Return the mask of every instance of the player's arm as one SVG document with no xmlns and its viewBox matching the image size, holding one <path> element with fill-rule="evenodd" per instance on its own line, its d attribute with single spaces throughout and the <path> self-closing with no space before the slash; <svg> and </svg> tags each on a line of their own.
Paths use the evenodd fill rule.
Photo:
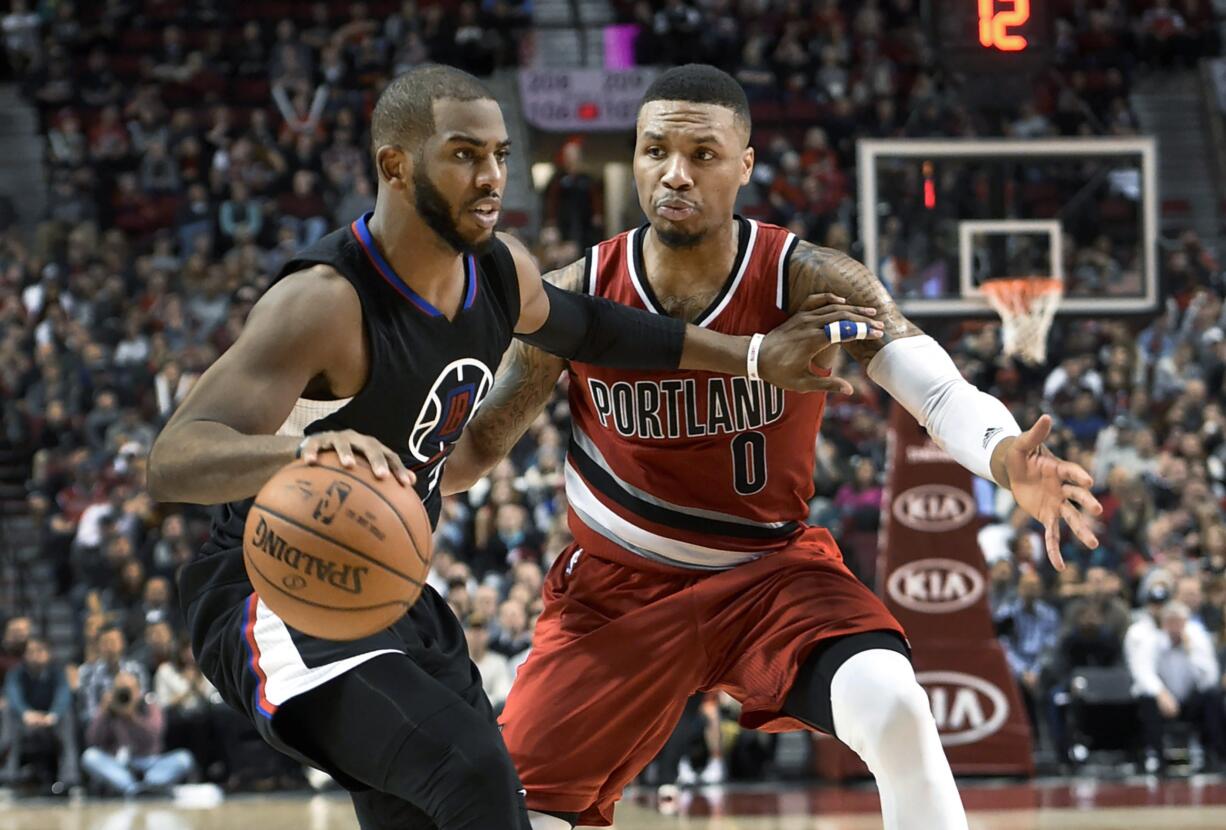
<svg viewBox="0 0 1226 830">
<path fill-rule="evenodd" d="M 543 281 L 532 257 L 516 239 L 503 237 L 514 257 L 518 273 L 520 293 L 520 316 L 514 332 L 519 339 L 566 359 L 602 366 L 646 370 L 702 370 L 737 376 L 748 375 L 755 366 L 761 378 L 779 387 L 798 391 L 849 390 L 846 382 L 817 374 L 810 370 L 810 360 L 828 344 L 820 326 L 811 325 L 812 312 L 799 314 L 762 338 L 727 335 L 582 293 L 568 291 Z M 761 351 L 751 351 L 751 343 Z"/>
<path fill-rule="evenodd" d="M 964 380 L 948 353 L 902 314 L 879 279 L 865 265 L 838 251 L 803 242 L 796 246 L 789 264 L 789 288 L 794 299 L 828 291 L 845 298 L 849 304 L 875 309 L 874 318 L 883 324 L 881 338 L 847 341 L 841 345 L 866 368 L 867 375 L 912 414 L 942 448 L 965 468 L 1012 491 L 1017 503 L 1045 525 L 1048 554 L 1057 567 L 1064 566 L 1059 552 L 1059 523 L 1062 518 L 1085 545 L 1098 546 L 1086 514 L 1099 515 L 1101 507 L 1089 490 L 1094 481 L 1080 466 L 1057 458 L 1042 446 L 1051 428 L 1051 418 L 1044 416 L 1024 433 L 1004 404 Z"/>
<path fill-rule="evenodd" d="M 559 376 L 565 366 L 565 360 L 517 339 L 504 356 L 492 389 L 467 426 L 445 466 L 441 486 L 444 495 L 467 491 L 509 452 L 549 401 Z M 585 260 L 580 260 L 541 277 L 546 283 L 568 291 L 581 291 L 585 274 Z"/>
<path fill-rule="evenodd" d="M 317 267 L 276 284 L 254 306 L 238 340 L 202 376 L 159 435 L 150 454 L 147 490 L 158 501 L 212 504 L 252 497 L 275 472 L 295 458 L 302 438 L 274 435 L 312 379 L 323 378 L 336 390 L 365 377 L 365 359 L 360 301 L 350 283 L 327 268 Z M 311 438 L 317 445 L 332 444 L 343 457 L 361 451 L 378 474 L 392 467 L 403 482 L 409 479 L 396 456 L 377 458 L 381 450 L 373 438 L 346 433 L 328 433 Z"/>
</svg>

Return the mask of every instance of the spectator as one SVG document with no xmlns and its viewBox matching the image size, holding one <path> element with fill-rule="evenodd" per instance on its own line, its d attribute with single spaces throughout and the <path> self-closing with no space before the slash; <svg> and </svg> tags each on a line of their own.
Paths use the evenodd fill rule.
<svg viewBox="0 0 1226 830">
<path fill-rule="evenodd" d="M 216 690 L 202 674 L 196 664 L 189 643 L 179 645 L 172 659 L 167 660 L 158 667 L 154 680 L 155 698 L 166 717 L 165 744 L 167 748 L 182 748 L 188 750 L 201 768 L 207 770 L 215 763 L 225 763 L 226 749 L 218 744 L 222 741 L 220 721 L 224 716 L 217 707 L 224 707 Z"/>
<path fill-rule="evenodd" d="M 316 176 L 310 171 L 301 170 L 294 173 L 292 191 L 282 197 L 278 202 L 278 209 L 281 215 L 281 227 L 292 229 L 294 236 L 294 247 L 298 249 L 311 245 L 325 234 L 328 229 L 327 205 L 320 191 Z"/>
<path fill-rule="evenodd" d="M 1084 596 L 1070 603 L 1064 611 L 1064 625 L 1067 631 L 1074 629 L 1086 608 L 1094 608 L 1094 624 L 1102 628 L 1108 636 L 1121 641 L 1130 624 L 1129 608 L 1120 595 L 1121 583 L 1117 573 L 1101 566 L 1094 566 L 1086 571 L 1086 589 Z"/>
<path fill-rule="evenodd" d="M 147 792 L 166 793 L 172 786 L 185 780 L 195 766 L 189 751 L 180 749 L 162 753 L 164 722 L 160 707 L 143 692 L 141 681 L 131 673 L 121 672 L 114 678 L 114 684 L 99 701 L 99 706 L 86 731 L 87 747 L 80 762 L 87 775 L 113 792 L 129 797 Z"/>
<path fill-rule="evenodd" d="M 218 219 L 218 228 L 222 244 L 230 246 L 252 240 L 259 236 L 263 226 L 264 217 L 262 208 L 257 199 L 252 197 L 246 185 L 241 181 L 234 181 L 230 188 L 230 197 L 220 205 Z"/>
<path fill-rule="evenodd" d="M 527 629 L 527 618 L 525 606 L 520 602 L 508 599 L 499 606 L 497 628 L 492 632 L 489 650 L 512 660 L 525 654 L 531 644 L 532 634 Z"/>
<path fill-rule="evenodd" d="M 8 704 L 3 714 L 7 721 L 5 732 L 12 736 L 4 777 L 10 782 L 18 781 L 21 762 L 31 755 L 46 763 L 47 771 L 40 779 L 49 782 L 59 782 L 61 788 L 75 786 L 79 781 L 76 738 L 72 713 L 72 693 L 63 667 L 53 663 L 46 642 L 38 638 L 29 638 L 23 661 L 5 676 L 4 695 Z"/>
<path fill-rule="evenodd" d="M 6 621 L 3 639 L 0 643 L 0 681 L 4 680 L 9 672 L 21 664 L 24 657 L 26 648 L 31 635 L 31 622 L 29 618 L 24 616 L 15 616 Z"/>
<path fill-rule="evenodd" d="M 1030 568 L 1025 568 L 1019 577 L 1016 598 L 1004 604 L 994 615 L 1011 671 L 1019 685 L 1036 738 L 1039 732 L 1038 705 L 1041 699 L 1040 681 L 1044 664 L 1052 656 L 1059 633 L 1059 615 L 1051 605 L 1041 599 L 1042 582 L 1037 572 Z"/>
<path fill-rule="evenodd" d="M 559 229 L 563 240 L 576 243 L 581 250 L 595 244 L 603 235 L 603 191 L 599 182 L 583 169 L 582 141 L 573 137 L 564 144 L 559 154 L 558 167 L 545 189 L 544 202 L 544 222 Z"/>
<path fill-rule="evenodd" d="M 1158 594 L 1150 595 L 1150 612 L 1129 631 L 1128 644 L 1129 666 L 1138 696 L 1146 749 L 1146 772 L 1155 772 L 1164 765 L 1163 738 L 1167 721 L 1179 720 L 1196 725 L 1211 766 L 1226 757 L 1226 735 L 1223 731 L 1223 711 L 1220 669 L 1212 644 L 1202 629 L 1188 625 L 1189 609 L 1175 599 L 1160 606 L 1159 621 L 1154 619 Z"/>
<path fill-rule="evenodd" d="M 1042 551 L 1041 540 L 1036 532 L 1031 529 L 1031 519 L 1023 509 L 1015 505 L 1012 509 L 1007 522 L 996 522 L 985 526 L 978 531 L 977 539 L 981 552 L 989 566 L 1012 557 L 1012 551 L 1015 540 L 1021 535 L 1030 536 L 1030 550 Z"/>
<path fill-rule="evenodd" d="M 97 658 L 81 667 L 79 677 L 80 702 L 85 723 L 92 723 L 115 683 L 116 678 L 121 672 L 130 675 L 138 681 L 138 692 L 148 687 L 147 675 L 143 666 L 138 662 L 125 657 L 126 640 L 121 628 L 112 625 L 104 628 L 99 632 L 97 641 L 98 653 Z"/>
<path fill-rule="evenodd" d="M 507 657 L 489 648 L 490 638 L 488 621 L 484 617 L 472 615 L 464 625 L 471 659 L 481 674 L 483 688 L 496 712 L 500 710 L 510 690 L 513 678 Z"/>
</svg>

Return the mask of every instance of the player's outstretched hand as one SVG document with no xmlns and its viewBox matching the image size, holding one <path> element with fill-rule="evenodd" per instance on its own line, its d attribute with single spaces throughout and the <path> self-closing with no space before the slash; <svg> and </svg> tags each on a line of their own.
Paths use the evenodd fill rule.
<svg viewBox="0 0 1226 830">
<path fill-rule="evenodd" d="M 1052 418 L 1044 414 L 1025 432 L 1012 441 L 1005 449 L 1003 459 L 1010 489 L 1018 505 L 1044 525 L 1046 549 L 1052 565 L 1058 570 L 1063 570 L 1064 563 L 1060 549 L 1060 522 L 1064 521 L 1082 543 L 1093 550 L 1099 543 L 1092 529 L 1090 517 L 1100 516 L 1103 508 L 1090 491 L 1094 481 L 1089 473 L 1077 464 L 1058 458 L 1043 445 L 1052 428 Z"/>
<path fill-rule="evenodd" d="M 361 455 L 366 460 L 376 478 L 382 479 L 391 472 L 403 486 L 412 486 L 415 482 L 415 474 L 405 467 L 399 455 L 373 437 L 350 430 L 317 433 L 304 440 L 300 454 L 301 459 L 309 464 L 315 464 L 321 451 L 334 450 L 342 466 L 351 469 L 355 463 L 355 455 Z"/>
<path fill-rule="evenodd" d="M 829 324 L 845 321 L 865 324 L 865 339 L 881 338 L 883 324 L 873 318 L 877 309 L 846 304 L 846 299 L 830 293 L 809 295 L 791 318 L 769 333 L 763 341 L 759 359 L 760 375 L 767 381 L 776 386 L 797 391 L 823 391 L 851 394 L 853 388 L 846 380 L 833 376 L 824 376 L 814 371 L 811 364 L 818 355 L 834 345 L 824 327 Z"/>
</svg>

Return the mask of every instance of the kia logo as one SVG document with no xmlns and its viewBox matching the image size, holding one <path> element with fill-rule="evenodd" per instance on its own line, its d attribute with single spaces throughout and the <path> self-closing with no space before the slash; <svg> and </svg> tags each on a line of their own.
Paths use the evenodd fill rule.
<svg viewBox="0 0 1226 830">
<path fill-rule="evenodd" d="M 891 598 L 904 608 L 921 613 L 950 613 L 973 606 L 983 595 L 986 581 L 978 570 L 969 564 L 951 559 L 931 558 L 906 563 L 893 572 L 888 578 L 887 589 Z"/>
<path fill-rule="evenodd" d="M 948 485 L 928 484 L 911 488 L 899 494 L 894 501 L 893 510 L 895 518 L 905 526 L 915 530 L 929 532 L 943 532 L 960 528 L 971 522 L 976 512 L 976 505 L 971 495 L 963 490 Z"/>
<path fill-rule="evenodd" d="M 997 732 L 1005 723 L 1010 712 L 1006 695 L 996 686 L 979 677 L 952 671 L 917 672 L 916 677 L 927 693 L 933 715 L 938 728 L 942 744 L 947 747 L 970 744 L 984 739 Z"/>
</svg>

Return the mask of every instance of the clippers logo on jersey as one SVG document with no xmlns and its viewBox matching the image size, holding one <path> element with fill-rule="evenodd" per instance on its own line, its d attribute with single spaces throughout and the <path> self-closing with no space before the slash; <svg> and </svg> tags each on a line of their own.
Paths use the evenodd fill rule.
<svg viewBox="0 0 1226 830">
<path fill-rule="evenodd" d="M 452 362 L 444 368 L 432 386 L 410 435 L 409 451 L 418 462 L 429 463 L 458 438 L 490 389 L 493 377 L 486 365 L 476 359 L 464 358 Z"/>
<path fill-rule="evenodd" d="M 691 377 L 629 382 L 619 381 L 609 384 L 595 378 L 589 378 L 588 385 L 593 407 L 603 427 L 616 430 L 621 436 L 648 439 L 694 438 L 710 435 L 731 434 L 760 428 L 778 421 L 785 412 L 785 396 L 783 390 L 765 383 L 741 378 L 714 377 L 707 379 L 705 400 L 699 394 L 699 379 Z"/>
</svg>

